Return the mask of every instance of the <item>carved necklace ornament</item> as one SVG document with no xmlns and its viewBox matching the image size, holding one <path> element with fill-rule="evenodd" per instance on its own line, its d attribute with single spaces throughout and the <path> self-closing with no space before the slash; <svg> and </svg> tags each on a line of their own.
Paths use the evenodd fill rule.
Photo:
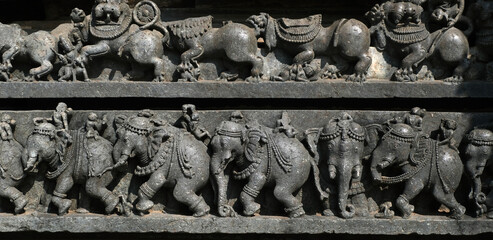
<svg viewBox="0 0 493 240">
<path fill-rule="evenodd" d="M 425 25 L 422 23 L 416 26 L 395 27 L 391 27 L 387 24 L 384 24 L 385 34 L 388 38 L 397 43 L 404 44 L 410 44 L 420 42 L 426 40 L 430 36 L 430 32 L 427 30 Z"/>
</svg>

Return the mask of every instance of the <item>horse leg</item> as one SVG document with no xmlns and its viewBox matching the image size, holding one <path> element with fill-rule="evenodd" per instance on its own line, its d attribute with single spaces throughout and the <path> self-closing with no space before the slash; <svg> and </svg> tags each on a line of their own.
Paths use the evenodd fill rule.
<svg viewBox="0 0 493 240">
<path fill-rule="evenodd" d="M 32 59 L 36 62 L 42 66 L 40 66 L 36 68 L 30 69 L 29 74 L 33 77 L 38 79 L 49 73 L 53 70 L 53 66 L 51 62 L 47 59 Z"/>
<path fill-rule="evenodd" d="M 193 180 L 186 179 L 182 178 L 182 179 L 178 180 L 173 190 L 173 195 L 176 200 L 188 206 L 189 209 L 193 212 L 193 216 L 198 217 L 204 216 L 208 214 L 210 210 L 210 208 L 205 202 L 202 196 L 198 196 L 195 192 L 195 186 L 198 185 L 192 181 L 197 181 L 197 179 Z"/>
<path fill-rule="evenodd" d="M 466 210 L 464 206 L 457 202 L 455 198 L 454 193 L 445 193 L 441 184 L 437 183 L 439 184 L 435 184 L 433 191 L 433 195 L 439 202 L 443 204 L 451 210 L 451 214 L 449 216 L 450 218 L 457 219 L 461 219 L 465 213 Z"/>
<path fill-rule="evenodd" d="M 27 197 L 21 192 L 19 190 L 12 186 L 7 186 L 13 184 L 6 184 L 5 182 L 1 182 L 0 192 L 0 196 L 8 198 L 14 203 L 15 207 L 14 213 L 16 214 L 20 213 L 24 211 L 24 207 L 27 205 L 28 201 Z"/>
<path fill-rule="evenodd" d="M 162 188 L 162 187 L 166 181 L 166 178 L 164 173 L 163 166 L 152 173 L 148 181 L 141 185 L 138 191 L 138 196 L 139 200 L 136 206 L 137 210 L 142 213 L 146 212 L 153 207 L 154 203 L 150 199 L 155 195 L 158 190 Z"/>
<path fill-rule="evenodd" d="M 6 71 L 10 71 L 10 70 L 12 67 L 11 61 L 19 52 L 20 54 L 20 47 L 17 45 L 13 46 L 10 47 L 12 48 L 10 48 L 2 54 L 2 63 L 4 66 Z"/>
<path fill-rule="evenodd" d="M 177 70 L 182 73 L 182 77 L 181 77 L 180 81 L 186 81 L 195 82 L 197 81 L 198 73 L 198 69 L 197 71 L 191 62 L 198 58 L 203 54 L 204 50 L 204 48 L 199 44 L 197 39 L 193 40 L 186 41 L 186 45 L 190 48 L 188 50 L 181 54 L 181 62 L 178 66 Z"/>
<path fill-rule="evenodd" d="M 71 174 L 67 173 L 67 169 L 66 172 L 62 173 L 62 175 L 58 177 L 55 189 L 53 193 L 52 202 L 57 206 L 58 210 L 58 214 L 61 215 L 66 214 L 71 205 L 71 200 L 67 199 L 66 200 L 67 195 L 66 193 L 72 188 L 74 184 L 74 180 Z"/>
<path fill-rule="evenodd" d="M 290 218 L 294 218 L 303 216 L 305 213 L 302 203 L 295 197 L 294 198 L 293 193 L 298 189 L 293 189 L 293 186 L 289 186 L 293 184 L 290 184 L 289 181 L 284 182 L 278 182 L 274 189 L 274 194 L 275 198 L 279 200 L 285 207 L 285 209 L 284 209 L 288 214 Z"/>
<path fill-rule="evenodd" d="M 409 218 L 411 214 L 414 210 L 414 206 L 409 203 L 412 199 L 416 197 L 424 188 L 425 186 L 422 179 L 420 179 L 418 175 L 418 177 L 410 178 L 405 184 L 405 185 L 403 193 L 397 198 L 396 202 L 396 206 L 403 214 L 403 218 Z"/>
<path fill-rule="evenodd" d="M 100 199 L 105 205 L 105 211 L 108 215 L 115 209 L 119 202 L 119 198 L 113 193 L 106 188 L 114 179 L 114 173 L 110 171 L 106 171 L 102 176 L 98 177 L 90 177 L 86 182 L 85 189 L 89 196 Z"/>
<path fill-rule="evenodd" d="M 260 204 L 256 203 L 255 199 L 259 194 L 261 190 L 265 184 L 267 179 L 264 173 L 254 172 L 250 177 L 248 183 L 244 187 L 240 195 L 240 202 L 243 204 L 244 208 L 243 214 L 247 216 L 253 216 L 260 208 Z"/>
</svg>

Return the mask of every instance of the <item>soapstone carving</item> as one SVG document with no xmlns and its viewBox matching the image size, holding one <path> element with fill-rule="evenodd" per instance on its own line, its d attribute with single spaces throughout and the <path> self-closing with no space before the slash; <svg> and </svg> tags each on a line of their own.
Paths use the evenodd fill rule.
<svg viewBox="0 0 493 240">
<path fill-rule="evenodd" d="M 493 42 L 493 1 L 489 0 L 476 0 L 470 5 L 467 16 L 473 21 L 474 27 L 474 35 L 475 39 L 474 46 L 475 50 L 472 54 L 473 63 L 470 71 L 473 75 L 473 80 L 486 80 L 490 81 L 493 80 L 493 52 L 492 48 Z"/>
<path fill-rule="evenodd" d="M 370 34 L 368 29 L 364 24 L 357 20 L 353 19 L 341 19 L 326 28 L 321 25 L 322 15 L 315 15 L 300 19 L 289 19 L 287 18 L 275 19 L 266 13 L 251 16 L 247 20 L 255 29 L 256 36 L 263 38 L 269 51 L 271 51 L 275 48 L 279 48 L 293 56 L 292 65 L 278 76 L 272 76 L 273 80 L 280 81 L 292 80 L 305 82 L 318 80 L 323 75 L 333 78 L 338 78 L 350 68 L 350 63 L 356 63 L 354 67 L 354 73 L 347 76 L 346 80 L 351 81 L 362 82 L 366 80 L 366 74 L 371 64 L 372 60 L 368 52 L 370 45 Z M 332 57 L 335 63 L 326 66 L 321 69 L 310 65 L 313 59 L 319 56 L 327 56 Z"/>
<path fill-rule="evenodd" d="M 25 80 L 30 81 L 37 79 L 39 79 L 48 74 L 53 70 L 53 63 L 56 59 L 57 41 L 51 34 L 45 31 L 39 31 L 29 34 L 23 30 L 16 24 L 11 24 L 9 25 L 0 23 L 0 54 L 2 54 L 2 61 L 0 65 L 0 79 L 6 81 L 12 81 L 11 72 L 13 69 L 12 61 L 15 59 L 28 59 L 27 63 L 34 63 L 38 66 L 29 70 L 29 73 Z"/>
<path fill-rule="evenodd" d="M 493 191 L 491 191 L 491 159 L 493 155 L 493 132 L 486 129 L 473 129 L 466 137 L 467 144 L 464 153 L 465 159 L 465 171 L 472 184 L 469 196 L 473 203 L 474 204 L 476 216 L 481 216 L 485 213 L 488 218 L 493 218 Z"/>
<path fill-rule="evenodd" d="M 135 207 L 140 214 L 147 213 L 154 205 L 152 198 L 162 187 L 172 188 L 174 199 L 184 204 L 192 211 L 194 216 L 199 217 L 209 214 L 210 208 L 202 197 L 196 194 L 209 182 L 209 173 L 210 157 L 207 152 L 207 147 L 193 135 L 173 126 L 158 117 L 151 110 L 143 110 L 136 116 L 128 117 L 125 122 L 117 131 L 118 139 L 115 145 L 113 155 L 116 161 L 115 168 L 125 165 L 132 155 L 139 162 L 134 174 L 147 179 L 140 187 L 138 191 L 138 201 Z"/>
<path fill-rule="evenodd" d="M 322 176 L 327 185 L 331 185 L 327 189 L 329 192 L 329 196 L 334 195 L 338 201 L 331 201 L 331 199 L 325 199 L 328 208 L 324 210 L 323 214 L 327 216 L 333 216 L 334 212 L 344 218 L 353 218 L 357 212 L 359 216 L 366 216 L 369 214 L 365 192 L 365 188 L 362 182 L 362 178 L 363 166 L 362 161 L 365 156 L 371 154 L 375 144 L 370 144 L 370 137 L 365 128 L 354 122 L 352 117 L 346 113 L 341 114 L 343 115 L 331 119 L 323 128 L 318 128 L 310 129 L 305 132 L 305 140 L 310 151 L 314 155 L 317 160 L 322 159 L 324 162 L 323 166 L 327 167 L 329 176 Z M 336 202 L 338 207 L 331 206 L 331 202 Z M 375 126 L 367 126 L 371 129 Z M 356 203 L 359 208 L 355 207 Z"/>
<path fill-rule="evenodd" d="M 464 7 L 464 0 L 448 1 L 429 1 L 427 10 L 422 6 L 427 0 L 389 0 L 381 4 L 377 4 L 365 15 L 370 19 L 372 36 L 374 44 L 377 49 L 386 53 L 397 60 L 399 64 L 393 64 L 398 68 L 392 79 L 401 82 L 414 82 L 418 80 L 417 70 L 426 59 L 433 63 L 433 68 L 439 68 L 443 72 L 453 72 L 445 76 L 444 81 L 451 82 L 458 82 L 463 81 L 463 76 L 469 65 L 468 57 L 469 51 L 469 44 L 465 34 L 453 26 L 461 17 Z M 434 78 L 432 73 L 438 73 L 438 71 L 430 71 L 426 74 L 428 78 Z"/>
<path fill-rule="evenodd" d="M 22 213 L 28 202 L 27 197 L 20 191 L 16 187 L 20 185 L 22 181 L 25 177 L 24 168 L 25 163 L 22 158 L 23 147 L 14 137 L 13 133 L 16 122 L 9 114 L 2 114 L 0 121 L 0 196 L 3 198 L 7 198 L 15 205 L 14 212 L 16 214 Z"/>
<path fill-rule="evenodd" d="M 34 129 L 28 138 L 23 155 L 26 163 L 25 171 L 32 171 L 36 169 L 41 162 L 46 162 L 50 169 L 46 174 L 46 179 L 55 179 L 56 185 L 53 194 L 52 201 L 58 209 L 58 215 L 66 214 L 72 204 L 71 200 L 67 198 L 67 193 L 76 184 L 80 184 L 84 186 L 87 193 L 90 197 L 96 198 L 103 202 L 105 206 L 105 212 L 108 214 L 112 213 L 120 202 L 119 197 L 106 188 L 113 180 L 116 176 L 116 172 L 111 168 L 114 164 L 112 156 L 113 146 L 109 141 L 99 136 L 105 125 L 95 113 L 90 113 L 87 118 L 85 126 L 75 130 L 69 130 L 68 128 L 65 110 L 67 105 L 61 105 L 66 107 L 55 113 L 51 119 L 37 118 L 33 120 L 35 125 Z"/>
<path fill-rule="evenodd" d="M 180 123 L 181 127 L 185 129 L 186 131 L 191 133 L 198 140 L 203 141 L 206 146 L 207 146 L 210 141 L 211 136 L 209 132 L 200 124 L 200 119 L 198 111 L 196 110 L 196 106 L 192 104 L 186 104 L 182 106 L 182 118 L 180 119 Z"/>
<path fill-rule="evenodd" d="M 239 200 L 243 206 L 243 215 L 252 216 L 259 211 L 261 206 L 255 200 L 264 187 L 272 186 L 274 196 L 284 207 L 285 212 L 292 218 L 300 217 L 305 214 L 302 203 L 293 195 L 307 180 L 313 167 L 315 180 L 319 178 L 317 165 L 301 142 L 292 135 L 293 131 L 291 126 L 288 126 L 289 122 L 284 113 L 284 118 L 277 127 L 278 131 L 262 126 L 255 121 L 251 121 L 245 124 L 232 121 L 223 121 L 217 128 L 210 144 L 212 149 L 211 170 L 216 192 L 216 198 L 219 215 L 223 217 L 237 217 L 236 211 L 228 204 L 227 187 L 231 177 L 236 180 L 247 180 L 240 194 Z M 239 113 L 235 113 L 231 118 L 236 119 Z M 320 194 L 326 194 L 318 187 Z"/>
<path fill-rule="evenodd" d="M 404 183 L 404 189 L 402 193 L 396 200 L 395 205 L 404 218 L 409 218 L 411 214 L 414 210 L 414 206 L 410 202 L 420 193 L 426 189 L 434 196 L 436 200 L 450 209 L 450 213 L 449 217 L 456 219 L 461 219 L 465 212 L 465 207 L 458 203 L 454 195 L 460 182 L 463 171 L 463 166 L 457 149 L 450 146 L 447 132 L 440 132 L 441 136 L 447 136 L 445 140 L 436 140 L 420 130 L 422 119 L 422 112 L 416 107 L 410 114 L 406 114 L 404 118 L 396 121 L 390 121 L 382 126 L 383 135 L 372 154 L 371 173 L 375 182 L 382 184 L 389 184 Z M 387 168 L 394 165 L 402 171 L 402 174 L 395 176 L 382 176 L 382 171 Z M 443 127 L 445 130 L 452 127 Z M 451 125 L 454 123 L 446 123 Z"/>
</svg>

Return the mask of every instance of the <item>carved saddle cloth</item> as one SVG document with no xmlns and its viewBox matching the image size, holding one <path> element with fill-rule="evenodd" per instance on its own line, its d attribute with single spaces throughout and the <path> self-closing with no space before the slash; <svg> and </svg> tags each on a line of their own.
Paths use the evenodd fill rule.
<svg viewBox="0 0 493 240">
<path fill-rule="evenodd" d="M 385 34 L 388 38 L 394 42 L 402 44 L 411 44 L 415 43 L 420 42 L 426 39 L 430 36 L 430 32 L 427 30 L 425 25 L 422 23 L 416 26 L 393 27 L 389 26 L 385 23 Z"/>
<path fill-rule="evenodd" d="M 180 39 L 189 39 L 196 38 L 202 35 L 212 28 L 212 22 L 213 16 L 204 16 L 206 17 L 189 18 L 184 20 L 171 22 L 167 24 L 173 35 L 177 36 Z"/>
<path fill-rule="evenodd" d="M 297 43 L 304 43 L 312 41 L 318 34 L 323 25 L 321 25 L 322 19 L 322 15 L 318 14 L 319 15 L 313 15 L 306 18 L 298 19 L 294 19 L 282 18 L 275 21 L 277 35 L 282 39 L 288 42 Z"/>
<path fill-rule="evenodd" d="M 62 163 L 57 169 L 51 172 L 50 171 L 45 174 L 48 179 L 54 179 L 61 175 L 62 172 L 65 171 L 72 161 L 76 161 L 75 165 L 74 174 L 77 174 L 78 170 L 77 166 L 81 166 L 81 157 L 87 158 L 87 154 L 86 151 L 83 151 L 83 138 L 85 138 L 85 134 L 80 134 L 80 132 L 76 130 L 70 130 L 69 133 L 72 137 L 72 141 L 71 145 L 67 146 L 64 152 L 57 152 L 59 159 Z M 55 141 L 61 141 L 59 138 Z M 87 167 L 86 170 L 87 173 Z"/>
<path fill-rule="evenodd" d="M 190 161 L 190 156 L 186 156 L 183 143 L 182 145 L 181 142 L 183 137 L 182 133 L 178 133 L 178 136 L 173 135 L 169 137 L 167 141 L 163 142 L 155 156 L 150 163 L 145 166 L 137 166 L 135 170 L 135 174 L 139 176 L 144 176 L 148 175 L 152 173 L 161 167 L 166 164 L 167 171 L 166 177 L 168 177 L 170 169 L 171 163 L 178 163 L 185 177 L 190 178 L 194 175 Z"/>
</svg>

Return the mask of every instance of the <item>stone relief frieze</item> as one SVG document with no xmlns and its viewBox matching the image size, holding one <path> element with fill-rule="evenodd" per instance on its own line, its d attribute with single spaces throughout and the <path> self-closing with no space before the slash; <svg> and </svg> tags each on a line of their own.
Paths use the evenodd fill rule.
<svg viewBox="0 0 493 240">
<path fill-rule="evenodd" d="M 142 0 L 132 8 L 123 0 L 96 0 L 90 14 L 76 8 L 70 15 L 72 23 L 62 24 L 50 32 L 40 31 L 28 34 L 17 25 L 2 25 L 0 37 L 2 58 L 0 69 L 0 78 L 5 81 L 120 81 L 124 80 L 165 82 L 234 81 L 260 82 L 265 81 L 294 81 L 307 82 L 325 79 L 342 79 L 355 82 L 363 82 L 367 80 L 390 80 L 405 82 L 440 80 L 457 83 L 466 80 L 486 80 L 490 78 L 489 36 L 492 6 L 490 1 L 478 0 L 466 6 L 465 0 L 389 0 L 375 6 L 358 19 L 340 19 L 327 26 L 322 26 L 322 14 L 296 19 L 272 17 L 267 12 L 251 16 L 242 23 L 225 22 L 221 25 L 214 23 L 212 16 L 197 17 L 174 21 L 162 21 L 160 8 L 150 0 Z"/>
</svg>

